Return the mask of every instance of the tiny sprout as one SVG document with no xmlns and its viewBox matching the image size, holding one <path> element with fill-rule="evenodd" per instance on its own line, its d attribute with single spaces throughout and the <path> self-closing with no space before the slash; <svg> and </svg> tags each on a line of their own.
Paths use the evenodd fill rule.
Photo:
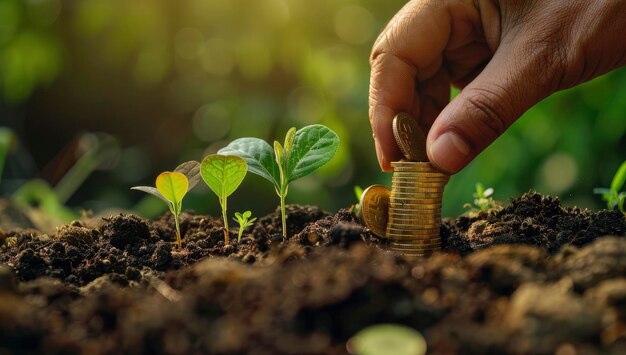
<svg viewBox="0 0 626 355">
<path fill-rule="evenodd" d="M 368 327 L 360 331 L 347 341 L 347 349 L 350 354 L 361 355 L 422 355 L 426 353 L 427 349 L 427 344 L 423 336 L 415 329 L 399 324 L 376 324 Z"/>
<path fill-rule="evenodd" d="M 360 209 L 360 202 L 363 191 L 362 187 L 358 185 L 355 185 L 354 188 L 354 192 L 357 202 L 354 206 L 354 208 L 353 210 L 355 215 L 359 215 Z"/>
<path fill-rule="evenodd" d="M 481 183 L 476 183 L 476 190 L 473 194 L 474 199 L 472 204 L 466 203 L 463 208 L 468 208 L 473 210 L 477 210 L 482 212 L 486 212 L 490 209 L 498 207 L 498 203 L 492 199 L 492 195 L 495 189 L 491 188 L 485 189 Z"/>
<path fill-rule="evenodd" d="M 176 232 L 176 242 L 179 251 L 182 246 L 182 240 L 180 231 L 179 218 L 182 208 L 182 201 L 185 195 L 196 185 L 199 180 L 199 163 L 195 161 L 190 161 L 182 164 L 177 167 L 174 172 L 163 172 L 157 178 L 155 184 L 156 188 L 149 186 L 135 186 L 130 189 L 145 192 L 161 199 L 168 205 L 170 211 L 175 218 Z"/>
<path fill-rule="evenodd" d="M 262 177 L 273 183 L 276 192 L 280 199 L 281 216 L 282 220 L 283 240 L 287 239 L 285 200 L 288 193 L 288 187 L 289 183 L 311 173 L 332 159 L 339 145 L 339 139 L 335 132 L 324 126 L 318 124 L 307 126 L 299 130 L 292 128 L 288 131 L 283 146 L 278 141 L 274 142 L 274 149 L 266 142 L 257 138 L 241 138 L 234 141 L 217 153 L 220 154 L 241 156 L 247 163 L 249 171 Z"/>
<path fill-rule="evenodd" d="M 231 194 L 235 192 L 243 180 L 247 172 L 248 167 L 246 161 L 239 156 L 229 155 L 209 155 L 202 161 L 200 170 L 203 179 L 212 191 L 218 196 L 222 211 L 224 227 L 224 233 L 225 243 L 229 244 L 229 231 L 227 215 L 227 199 Z"/>
<path fill-rule="evenodd" d="M 624 186 L 626 182 L 626 161 L 624 161 L 618 169 L 615 174 L 613 178 L 611 183 L 610 188 L 596 188 L 592 191 L 596 194 L 602 195 L 603 200 L 607 201 L 607 209 L 612 210 L 618 208 L 621 212 L 626 213 L 625 205 L 626 197 L 626 192 L 619 192 Z"/>
<path fill-rule="evenodd" d="M 235 218 L 233 218 L 239 225 L 238 238 L 237 240 L 239 244 L 242 235 L 244 230 L 252 224 L 258 218 L 250 218 L 251 216 L 251 212 L 246 210 L 243 214 L 238 212 L 235 213 Z"/>
</svg>

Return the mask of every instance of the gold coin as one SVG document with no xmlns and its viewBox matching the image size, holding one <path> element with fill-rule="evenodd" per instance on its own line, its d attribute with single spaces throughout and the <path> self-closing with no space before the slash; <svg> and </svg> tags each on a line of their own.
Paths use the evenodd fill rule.
<svg viewBox="0 0 626 355">
<path fill-rule="evenodd" d="M 435 239 L 425 240 L 412 240 L 400 241 L 394 240 L 390 241 L 390 245 L 392 245 L 400 247 L 419 247 L 436 245 L 440 245 L 442 243 L 441 242 L 440 238 L 433 238 Z"/>
<path fill-rule="evenodd" d="M 416 120 L 407 113 L 398 113 L 393 120 L 392 127 L 395 140 L 400 150 L 407 159 L 413 161 L 429 161 L 426 152 L 426 136 Z"/>
<path fill-rule="evenodd" d="M 446 185 L 449 182 L 448 179 L 436 178 L 431 178 L 421 179 L 418 177 L 412 177 L 392 176 L 392 182 L 413 185 L 419 185 L 417 186 L 425 185 L 429 185 L 436 184 L 442 186 Z"/>
<path fill-rule="evenodd" d="M 426 205 L 419 203 L 409 203 L 402 201 L 391 201 L 388 206 L 392 209 L 399 209 L 406 210 L 406 209 L 417 212 L 426 213 L 436 213 L 441 212 L 441 206 L 433 205 Z"/>
<path fill-rule="evenodd" d="M 415 239 L 420 239 L 417 237 L 435 237 L 439 236 L 439 232 L 440 232 L 439 228 L 419 229 L 407 229 L 397 228 L 391 224 L 387 229 L 386 235 L 390 238 L 393 236 L 400 236 L 404 237 L 411 236 L 415 237 Z"/>
<path fill-rule="evenodd" d="M 392 176 L 392 181 L 405 183 L 416 184 L 441 184 L 445 185 L 449 182 L 449 178 L 445 177 L 437 176 L 424 176 L 421 174 L 406 174 L 394 173 Z"/>
<path fill-rule="evenodd" d="M 392 198 L 406 201 L 411 200 L 417 200 L 422 201 L 435 200 L 442 201 L 442 193 L 438 192 L 418 192 L 396 191 L 392 190 L 390 194 L 390 198 L 394 197 Z M 424 204 L 424 202 L 419 202 L 420 204 Z"/>
<path fill-rule="evenodd" d="M 394 207 L 393 212 L 397 215 L 414 216 L 415 214 L 420 212 L 421 211 L 416 209 L 410 210 L 412 209 L 405 209 L 395 208 Z M 441 212 L 439 211 L 435 211 L 436 214 L 441 215 Z"/>
<path fill-rule="evenodd" d="M 418 204 L 431 205 L 441 205 L 442 199 L 440 198 L 434 198 L 429 199 L 423 198 L 411 198 L 412 194 L 392 194 L 390 197 L 392 201 L 396 202 L 398 201 L 402 201 L 408 203 Z"/>
<path fill-rule="evenodd" d="M 417 228 L 425 228 L 425 226 L 430 226 L 438 228 L 441 224 L 441 218 L 419 218 L 415 217 L 411 218 L 401 218 L 394 216 L 390 216 L 388 224 L 391 226 L 404 228 L 408 227 Z"/>
<path fill-rule="evenodd" d="M 387 187 L 380 185 L 372 185 L 363 192 L 360 201 L 360 207 L 362 220 L 366 227 L 379 237 L 385 237 L 386 228 L 387 226 L 390 197 L 390 192 Z"/>
<path fill-rule="evenodd" d="M 424 252 L 440 250 L 441 246 L 442 245 L 436 245 L 428 247 L 401 247 L 397 246 L 393 245 L 395 246 L 390 246 L 390 249 L 400 252 L 410 252 L 408 253 L 415 252 Z"/>
<path fill-rule="evenodd" d="M 411 171 L 426 172 L 430 172 L 443 173 L 437 169 L 429 163 L 402 162 L 392 162 L 390 164 L 395 171 Z"/>
<path fill-rule="evenodd" d="M 399 211 L 394 208 L 390 208 L 389 217 L 393 216 L 409 218 L 416 217 L 425 217 L 433 218 L 435 217 L 440 218 L 442 215 L 435 210 L 426 210 L 408 209 L 408 211 Z"/>
<path fill-rule="evenodd" d="M 411 194 L 411 198 L 429 199 L 440 198 L 441 198 L 442 194 L 442 192 L 423 192 L 418 189 L 399 188 L 395 187 L 392 189 L 392 193 L 402 193 Z"/>
<path fill-rule="evenodd" d="M 410 167 L 429 168 L 427 167 L 433 168 L 433 166 L 430 162 L 426 161 L 422 162 L 415 161 L 399 160 L 401 161 L 396 161 L 389 163 L 393 166 Z"/>
</svg>

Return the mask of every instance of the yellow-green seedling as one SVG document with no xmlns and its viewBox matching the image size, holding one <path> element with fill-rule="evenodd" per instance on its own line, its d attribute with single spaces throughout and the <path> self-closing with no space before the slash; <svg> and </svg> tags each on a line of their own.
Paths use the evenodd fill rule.
<svg viewBox="0 0 626 355">
<path fill-rule="evenodd" d="M 141 191 L 157 197 L 165 202 L 175 219 L 176 229 L 176 241 L 179 251 L 182 246 L 182 239 L 180 231 L 179 218 L 182 208 L 182 201 L 184 197 L 200 180 L 200 163 L 194 161 L 190 161 L 182 164 L 177 167 L 174 172 L 163 172 L 156 178 L 155 187 L 147 186 L 135 186 L 130 189 Z"/>
<path fill-rule="evenodd" d="M 349 353 L 356 355 L 422 355 L 426 353 L 427 349 L 427 344 L 423 336 L 415 329 L 399 324 L 376 324 L 368 327 L 359 331 L 356 335 L 349 339 L 346 346 Z"/>
<path fill-rule="evenodd" d="M 260 176 L 272 182 L 280 199 L 283 236 L 283 240 L 287 238 L 285 199 L 288 193 L 288 187 L 289 183 L 311 173 L 332 159 L 336 152 L 339 144 L 339 139 L 336 133 L 325 126 L 317 124 L 304 127 L 299 130 L 292 128 L 287 132 L 284 145 L 274 141 L 274 149 L 266 142 L 257 138 L 241 138 L 234 141 L 218 152 L 219 154 L 240 156 L 247 162 L 249 171 Z"/>
<path fill-rule="evenodd" d="M 494 190 L 493 188 L 485 188 L 483 184 L 479 183 L 476 183 L 476 189 L 473 195 L 474 199 L 472 204 L 466 203 L 463 208 L 468 208 L 474 210 L 485 212 L 491 209 L 499 207 L 497 202 L 493 200 L 493 197 L 492 197 Z"/>
<path fill-rule="evenodd" d="M 202 178 L 212 191 L 218 196 L 222 211 L 224 226 L 224 233 L 225 243 L 229 244 L 229 231 L 227 213 L 227 199 L 231 194 L 235 192 L 243 180 L 248 170 L 248 166 L 245 160 L 239 156 L 231 155 L 221 155 L 215 154 L 205 157 L 201 164 L 200 170 Z"/>
<path fill-rule="evenodd" d="M 595 194 L 600 194 L 607 203 L 607 208 L 610 210 L 617 208 L 622 212 L 626 213 L 625 207 L 626 195 L 626 191 L 620 193 L 620 191 L 624 186 L 626 182 L 626 161 L 624 161 L 618 169 L 615 174 L 612 180 L 611 184 L 609 188 L 596 188 L 593 190 Z"/>
<path fill-rule="evenodd" d="M 355 215 L 359 215 L 360 211 L 360 200 L 363 193 L 363 190 L 361 186 L 357 185 L 355 185 L 354 188 L 354 193 L 357 201 L 354 207 L 353 211 Z"/>
<path fill-rule="evenodd" d="M 14 144 L 15 138 L 14 133 L 8 128 L 4 127 L 0 127 L 0 180 L 1 182 L 2 174 L 3 170 L 6 159 L 11 149 Z"/>
<path fill-rule="evenodd" d="M 239 225 L 238 237 L 237 241 L 240 242 L 242 235 L 244 230 L 252 224 L 258 218 L 250 218 L 251 216 L 251 211 L 245 211 L 243 214 L 238 212 L 235 213 L 235 218 L 233 218 Z"/>
</svg>

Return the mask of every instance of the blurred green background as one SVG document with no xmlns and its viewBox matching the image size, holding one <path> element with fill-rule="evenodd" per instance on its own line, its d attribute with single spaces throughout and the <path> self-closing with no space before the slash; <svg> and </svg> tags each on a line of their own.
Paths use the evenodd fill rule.
<svg viewBox="0 0 626 355">
<path fill-rule="evenodd" d="M 165 211 L 164 203 L 128 188 L 138 184 L 152 185 L 157 174 L 187 160 L 198 160 L 238 137 L 253 136 L 271 140 L 282 138 L 289 127 L 320 122 L 338 132 L 343 142 L 335 159 L 318 173 L 292 184 L 287 203 L 318 204 L 330 212 L 355 203 L 353 185 L 390 184 L 391 175 L 381 173 L 377 166 L 367 113 L 370 48 L 378 33 L 405 1 L 314 0 L 0 0 L 0 126 L 11 128 L 13 138 L 0 185 L 0 193 L 8 197 L 27 181 L 38 178 L 63 191 L 60 199 L 76 211 L 83 208 L 101 211 L 111 208 L 134 209 L 146 217 Z M 608 186 L 612 175 L 626 155 L 626 72 L 623 68 L 584 85 L 552 96 L 532 109 L 469 167 L 452 178 L 445 193 L 444 216 L 462 214 L 464 202 L 470 202 L 476 181 L 495 188 L 495 198 L 505 200 L 531 189 L 559 196 L 566 204 L 597 209 L 605 205 L 591 192 L 594 186 Z M 269 183 L 250 174 L 229 202 L 230 211 L 250 209 L 258 216 L 273 211 L 279 201 Z M 219 215 L 218 200 L 205 188 L 198 188 L 185 203 L 184 207 Z M 72 168 L 81 155 L 98 146 L 109 146 L 104 158 L 80 171 Z M 102 132 L 108 135 L 84 135 L 90 132 Z M 95 168 L 93 175 L 80 174 Z"/>
</svg>

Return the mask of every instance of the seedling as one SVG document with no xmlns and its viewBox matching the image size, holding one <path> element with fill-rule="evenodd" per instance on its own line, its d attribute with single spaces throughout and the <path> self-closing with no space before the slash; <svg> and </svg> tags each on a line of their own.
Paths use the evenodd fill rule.
<svg viewBox="0 0 626 355">
<path fill-rule="evenodd" d="M 359 215 L 360 209 L 360 200 L 363 193 L 363 189 L 359 185 L 355 185 L 354 188 L 354 193 L 357 201 L 355 205 L 353 211 L 355 215 Z"/>
<path fill-rule="evenodd" d="M 427 344 L 423 336 L 415 329 L 399 324 L 376 324 L 363 329 L 350 339 L 347 344 L 347 349 L 350 354 L 361 355 L 422 355 L 426 353 L 427 348 Z"/>
<path fill-rule="evenodd" d="M 182 208 L 182 201 L 185 195 L 196 185 L 200 178 L 199 167 L 199 163 L 195 161 L 189 161 L 178 166 L 174 172 L 163 172 L 157 178 L 155 184 L 156 188 L 148 186 L 138 186 L 130 188 L 133 190 L 139 190 L 157 197 L 165 202 L 168 206 L 170 211 L 175 218 L 176 232 L 176 243 L 179 250 L 182 248 L 182 240 L 180 231 L 179 218 Z"/>
<path fill-rule="evenodd" d="M 251 216 L 251 212 L 246 210 L 243 214 L 238 212 L 235 213 L 235 218 L 233 218 L 239 225 L 238 238 L 237 240 L 239 244 L 242 235 L 244 230 L 254 222 L 258 218 L 250 218 Z"/>
<path fill-rule="evenodd" d="M 9 129 L 5 127 L 0 127 L 0 180 L 1 182 L 2 174 L 3 170 L 6 159 L 11 149 L 12 143 L 14 140 L 14 136 L 13 132 Z"/>
<path fill-rule="evenodd" d="M 613 178 L 611 183 L 610 188 L 596 188 L 592 191 L 596 194 L 602 195 L 603 200 L 607 201 L 607 207 L 610 211 L 617 207 L 621 212 L 626 213 L 624 205 L 626 200 L 626 192 L 620 192 L 626 182 L 626 161 L 624 161 L 618 169 L 615 174 Z"/>
<path fill-rule="evenodd" d="M 497 202 L 493 200 L 492 195 L 495 189 L 491 188 L 485 189 L 481 183 L 476 183 L 476 190 L 473 194 L 474 199 L 472 204 L 466 203 L 463 208 L 467 208 L 480 211 L 485 212 L 493 208 L 497 208 L 498 206 Z"/>
<path fill-rule="evenodd" d="M 224 226 L 224 233 L 225 243 L 229 244 L 229 231 L 227 213 L 227 199 L 231 194 L 235 192 L 243 180 L 248 170 L 248 166 L 245 160 L 239 156 L 231 155 L 219 155 L 215 154 L 205 157 L 201 164 L 201 174 L 204 181 L 214 193 L 218 196 L 222 211 Z"/>
<path fill-rule="evenodd" d="M 274 149 L 266 142 L 257 138 L 243 138 L 235 140 L 218 152 L 219 154 L 240 156 L 247 162 L 249 171 L 262 177 L 273 183 L 276 192 L 280 199 L 283 239 L 287 239 L 285 200 L 288 193 L 288 187 L 289 183 L 311 173 L 332 159 L 339 145 L 339 139 L 335 132 L 324 126 L 318 124 L 307 126 L 299 130 L 292 128 L 288 131 L 283 145 L 276 141 L 274 143 Z"/>
</svg>

